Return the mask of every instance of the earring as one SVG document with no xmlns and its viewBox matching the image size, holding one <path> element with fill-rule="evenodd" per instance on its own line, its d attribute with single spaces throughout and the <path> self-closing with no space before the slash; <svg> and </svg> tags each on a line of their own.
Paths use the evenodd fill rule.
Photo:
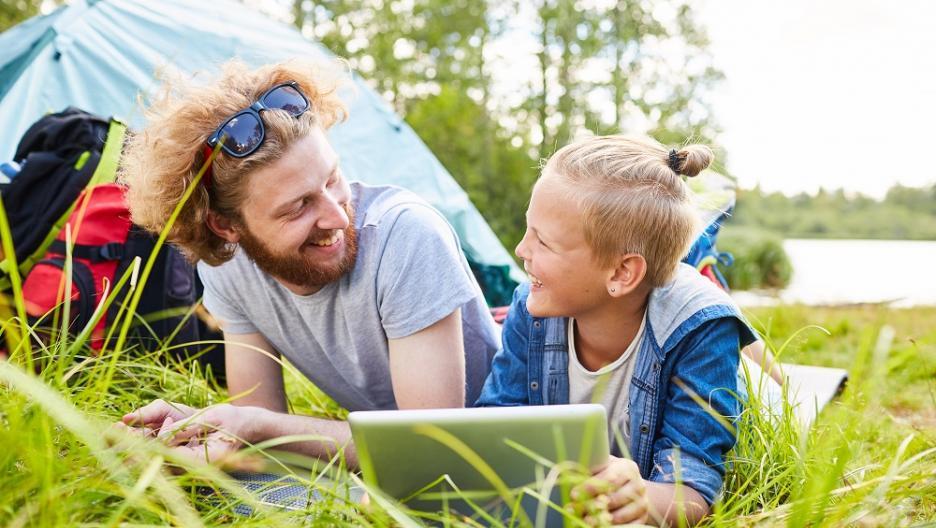
<svg viewBox="0 0 936 528">
<path fill-rule="evenodd" d="M 611 294 L 615 293 L 616 290 L 613 288 L 611 288 L 610 291 L 610 293 L 613 293 Z"/>
</svg>

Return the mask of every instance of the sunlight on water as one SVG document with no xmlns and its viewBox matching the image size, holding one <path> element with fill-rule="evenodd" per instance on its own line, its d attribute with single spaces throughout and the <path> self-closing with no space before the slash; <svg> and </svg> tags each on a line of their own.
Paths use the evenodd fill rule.
<svg viewBox="0 0 936 528">
<path fill-rule="evenodd" d="M 840 304 L 893 302 L 894 306 L 936 305 L 936 241 L 846 240 L 808 240 L 793 239 L 783 242 L 793 264 L 794 274 L 790 286 L 781 292 L 778 300 L 740 291 L 736 297 L 741 305 L 769 304 L 776 301 L 812 304 Z"/>
</svg>

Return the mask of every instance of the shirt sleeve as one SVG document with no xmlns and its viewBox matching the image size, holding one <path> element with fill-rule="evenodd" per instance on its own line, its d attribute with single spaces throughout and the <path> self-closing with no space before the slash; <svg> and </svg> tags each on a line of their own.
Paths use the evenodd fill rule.
<svg viewBox="0 0 936 528">
<path fill-rule="evenodd" d="M 502 343 L 500 349 L 493 358 L 491 368 L 475 406 L 518 406 L 531 404 L 527 385 L 529 376 L 528 371 L 528 362 L 529 316 L 525 308 L 525 292 L 529 285 L 523 284 L 516 288 L 501 335 Z"/>
<path fill-rule="evenodd" d="M 721 489 L 725 470 L 725 457 L 736 441 L 734 429 L 739 412 L 739 402 L 737 396 L 737 372 L 739 360 L 742 323 L 732 316 L 708 321 L 686 336 L 674 351 L 674 364 L 663 408 L 660 433 L 654 443 L 653 469 L 649 479 L 658 482 L 674 483 L 678 481 L 694 489 L 711 505 L 716 499 Z M 693 398 L 694 393 L 707 404 L 702 405 Z M 725 421 L 731 424 L 731 429 L 725 426 Z"/>
<path fill-rule="evenodd" d="M 428 206 L 411 204 L 396 216 L 389 228 L 377 272 L 377 299 L 382 326 L 389 340 L 413 335 L 439 321 L 473 299 L 482 295 L 464 259 L 455 232 L 440 213 Z"/>
<path fill-rule="evenodd" d="M 236 296 L 227 285 L 220 267 L 212 267 L 201 261 L 196 265 L 199 277 L 204 287 L 202 303 L 205 308 L 216 320 L 226 334 L 243 334 L 258 333 L 257 329 L 243 311 L 240 304 L 235 300 Z"/>
</svg>

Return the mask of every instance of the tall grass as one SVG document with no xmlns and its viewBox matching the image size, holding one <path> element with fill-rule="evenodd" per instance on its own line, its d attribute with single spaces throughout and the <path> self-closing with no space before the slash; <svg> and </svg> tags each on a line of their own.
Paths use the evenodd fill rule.
<svg viewBox="0 0 936 528">
<path fill-rule="evenodd" d="M 133 306 L 144 281 L 136 281 L 138 266 L 113 284 L 98 313 L 115 301 L 121 307 L 112 345 L 95 354 L 88 345 L 88 329 L 67 328 L 50 339 L 40 339 L 36 328 L 27 324 L 21 289 L 16 281 L 1 331 L 11 354 L 0 370 L 0 526 L 103 526 L 136 525 L 215 526 L 229 524 L 254 526 L 322 524 L 356 526 L 416 526 L 427 523 L 451 526 L 474 526 L 501 522 L 493 517 L 468 518 L 452 512 L 418 515 L 372 488 L 369 508 L 348 499 L 350 486 L 366 486 L 337 459 L 314 470 L 291 475 L 298 483 L 318 490 L 324 498 L 296 511 L 267 507 L 221 470 L 181 458 L 159 443 L 111 427 L 126 412 L 158 398 L 200 407 L 227 400 L 227 395 L 196 362 L 175 361 L 163 345 L 148 351 L 131 348 L 124 336 L 136 317 Z M 849 349 L 838 356 L 822 355 L 836 365 L 849 367 L 852 378 L 845 393 L 808 429 L 802 427 L 788 406 L 776 413 L 757 394 L 758 379 L 748 379 L 749 401 L 737 425 L 738 443 L 731 455 L 723 494 L 704 526 L 921 526 L 936 519 L 936 423 L 901 421 L 894 411 L 915 402 L 918 413 L 936 415 L 936 389 L 932 383 L 935 335 L 908 343 L 887 325 L 873 324 L 857 330 L 840 321 L 833 323 L 831 339 L 811 331 L 782 342 L 795 332 L 781 310 L 764 315 L 763 334 L 778 341 L 773 351 L 785 358 L 824 340 L 827 348 L 834 348 L 838 333 L 848 335 Z M 346 414 L 287 364 L 289 397 L 293 411 L 339 418 Z M 560 482 L 556 474 L 550 474 L 536 487 L 499 491 L 514 499 L 522 495 L 549 496 L 548 487 Z M 7 255 L 14 255 L 4 212 L 0 207 L 0 233 Z M 246 450 L 256 456 L 265 457 L 275 441 Z M 896 378 L 912 394 L 894 395 Z M 519 512 L 507 523 L 525 524 Z"/>
</svg>

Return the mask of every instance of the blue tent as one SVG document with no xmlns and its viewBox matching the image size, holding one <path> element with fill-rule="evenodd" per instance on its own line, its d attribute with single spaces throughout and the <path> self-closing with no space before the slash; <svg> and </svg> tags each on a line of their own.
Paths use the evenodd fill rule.
<svg viewBox="0 0 936 528">
<path fill-rule="evenodd" d="M 105 116 L 116 115 L 134 128 L 143 125 L 142 108 L 137 98 L 157 87 L 153 72 L 168 65 L 184 72 L 214 72 L 218 65 L 235 56 L 252 66 L 297 57 L 329 59 L 332 55 L 322 46 L 303 37 L 295 28 L 268 19 L 232 0 L 204 2 L 177 0 L 147 2 L 140 0 L 78 0 L 46 16 L 35 17 L 0 34 L 0 163 L 11 159 L 21 134 L 42 115 L 71 105 Z M 457 230 L 465 253 L 481 279 L 490 302 L 507 303 L 514 282 L 524 276 L 461 188 L 409 126 L 359 77 L 354 77 L 355 93 L 347 98 L 350 119 L 332 130 L 329 137 L 342 158 L 342 169 L 349 178 L 375 184 L 391 183 L 413 190 L 441 211 Z"/>
</svg>

